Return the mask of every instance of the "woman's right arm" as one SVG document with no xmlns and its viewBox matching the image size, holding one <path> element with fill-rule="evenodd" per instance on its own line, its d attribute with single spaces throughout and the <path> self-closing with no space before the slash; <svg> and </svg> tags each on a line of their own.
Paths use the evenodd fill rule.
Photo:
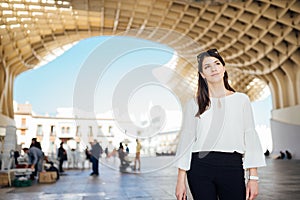
<svg viewBox="0 0 300 200">
<path fill-rule="evenodd" d="M 187 196 L 186 189 L 185 179 L 186 177 L 186 171 L 181 169 L 178 169 L 178 173 L 176 189 L 176 196 L 177 200 L 186 200 L 186 194 Z"/>
<path fill-rule="evenodd" d="M 176 161 L 173 165 L 178 168 L 178 173 L 176 189 L 176 193 L 177 200 L 186 200 L 187 196 L 186 183 L 186 173 L 190 168 L 191 158 L 193 145 L 194 145 L 196 138 L 197 118 L 196 120 L 195 115 L 197 111 L 197 106 L 194 100 L 195 99 L 191 99 L 185 106 L 183 114 L 181 131 L 180 135 L 180 139 L 177 148 L 176 155 L 175 157 Z"/>
</svg>

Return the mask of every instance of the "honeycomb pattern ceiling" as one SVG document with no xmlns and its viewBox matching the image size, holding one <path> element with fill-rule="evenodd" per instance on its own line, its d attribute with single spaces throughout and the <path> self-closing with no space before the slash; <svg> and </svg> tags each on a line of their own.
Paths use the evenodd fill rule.
<svg viewBox="0 0 300 200">
<path fill-rule="evenodd" d="M 186 86 L 196 88 L 197 80 L 196 61 L 195 56 L 204 49 L 217 48 L 225 60 L 231 83 L 236 90 L 247 93 L 253 101 L 263 95 L 267 84 L 270 88 L 273 99 L 273 109 L 296 105 L 300 103 L 300 57 L 299 40 L 300 1 L 295 0 L 173 0 L 61 0 L 0 0 L 0 33 L 1 37 L 0 44 L 1 74 L 0 83 L 2 113 L 9 116 L 13 116 L 11 105 L 13 80 L 18 74 L 46 63 L 58 56 L 80 40 L 90 37 L 104 35 L 127 35 L 154 41 L 170 46 L 178 53 L 178 59 L 175 63 L 175 70 L 187 79 L 187 86 L 178 85 L 178 90 L 183 90 Z"/>
</svg>

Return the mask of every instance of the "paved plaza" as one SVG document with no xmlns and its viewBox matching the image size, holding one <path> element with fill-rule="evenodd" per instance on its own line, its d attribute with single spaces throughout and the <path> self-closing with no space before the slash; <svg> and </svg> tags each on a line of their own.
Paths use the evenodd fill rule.
<svg viewBox="0 0 300 200">
<path fill-rule="evenodd" d="M 65 174 L 56 183 L 50 184 L 43 184 L 35 183 L 29 187 L 17 187 L 19 188 L 10 187 L 0 189 L 0 199 L 11 200 L 28 199 L 32 200 L 39 199 L 51 200 L 55 199 L 86 200 L 104 199 L 133 200 L 137 199 L 144 200 L 175 200 L 175 190 L 177 169 L 171 166 L 172 157 L 159 157 L 155 158 L 142 158 L 142 171 L 137 173 L 121 173 L 115 168 L 118 163 L 113 161 L 103 161 L 100 170 L 100 176 L 89 176 L 90 169 L 80 170 L 66 170 Z M 261 179 L 260 184 L 260 193 L 257 200 L 296 200 L 300 199 L 300 160 L 279 160 L 267 159 L 268 166 L 259 170 Z"/>
</svg>

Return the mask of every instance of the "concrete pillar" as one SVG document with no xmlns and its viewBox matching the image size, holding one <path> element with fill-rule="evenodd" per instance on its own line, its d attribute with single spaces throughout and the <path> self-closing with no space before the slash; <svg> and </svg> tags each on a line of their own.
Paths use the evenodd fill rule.
<svg viewBox="0 0 300 200">
<path fill-rule="evenodd" d="M 4 145 L 3 167 L 8 169 L 9 168 L 11 167 L 10 151 L 12 150 L 15 151 L 16 149 L 16 143 L 17 139 L 16 134 L 16 127 L 14 126 L 7 126 L 6 129 L 6 135 Z"/>
<path fill-rule="evenodd" d="M 1 114 L 0 115 L 0 127 L 5 129 L 5 135 L 4 142 L 2 142 L 0 147 L 2 151 L 3 149 L 2 158 L 2 164 L 1 168 L 3 169 L 11 167 L 10 166 L 10 151 L 16 149 L 16 140 L 17 142 L 16 134 L 16 130 L 15 121 L 12 119 L 8 117 Z"/>
</svg>

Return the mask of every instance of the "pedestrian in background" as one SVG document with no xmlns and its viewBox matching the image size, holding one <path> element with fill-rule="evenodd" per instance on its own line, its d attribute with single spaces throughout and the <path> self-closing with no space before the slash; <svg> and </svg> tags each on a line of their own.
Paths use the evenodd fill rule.
<svg viewBox="0 0 300 200">
<path fill-rule="evenodd" d="M 30 147 L 34 146 L 40 149 L 41 150 L 42 150 L 40 142 L 37 141 L 37 138 L 32 138 L 32 141 Z"/>
<path fill-rule="evenodd" d="M 136 154 L 134 164 L 134 168 L 132 169 L 136 170 L 140 170 L 141 168 L 140 152 L 142 147 L 140 142 L 137 138 L 136 140 Z M 138 168 L 137 166 L 138 163 Z"/>
<path fill-rule="evenodd" d="M 92 145 L 90 153 L 92 165 L 92 173 L 90 174 L 91 176 L 94 175 L 98 176 L 99 174 L 99 159 L 101 155 L 103 152 L 103 150 L 101 146 L 97 141 L 98 140 L 94 140 L 93 144 Z"/>
<path fill-rule="evenodd" d="M 63 146 L 64 142 L 62 142 L 61 141 L 60 146 L 58 150 L 58 154 L 57 157 L 58 155 L 59 165 L 59 172 L 64 172 L 63 168 L 63 164 L 65 160 L 66 162 L 68 158 L 67 157 L 67 153 Z"/>
</svg>

